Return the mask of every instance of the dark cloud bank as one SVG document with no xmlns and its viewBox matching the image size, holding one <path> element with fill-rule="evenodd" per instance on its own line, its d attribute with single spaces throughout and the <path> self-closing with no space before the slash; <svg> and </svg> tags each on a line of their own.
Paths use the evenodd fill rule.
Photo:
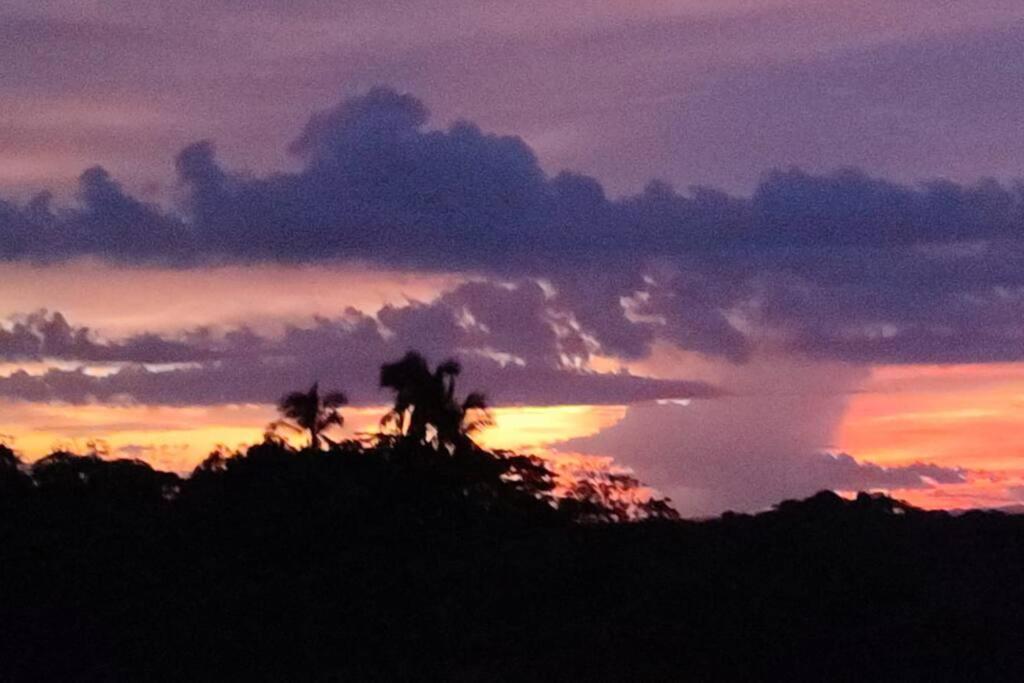
<svg viewBox="0 0 1024 683">
<path fill-rule="evenodd" d="M 50 261 L 90 254 L 123 262 L 180 265 L 217 262 L 358 260 L 401 267 L 548 279 L 582 328 L 609 352 L 628 357 L 642 356 L 655 335 L 696 351 L 743 361 L 759 332 L 785 348 L 812 356 L 878 363 L 1018 360 L 1022 353 L 1021 315 L 1024 298 L 1023 189 L 986 181 L 968 187 L 938 180 L 909 188 L 847 170 L 820 177 L 794 170 L 769 174 L 751 197 L 738 197 L 701 187 L 682 194 L 656 181 L 638 196 L 610 200 L 596 180 L 567 172 L 549 178 L 521 139 L 486 134 L 470 123 L 457 123 L 445 130 L 431 129 L 425 107 L 411 96 L 380 88 L 312 117 L 290 148 L 305 161 L 303 170 L 254 179 L 220 166 L 210 142 L 191 144 L 176 158 L 183 202 L 177 211 L 162 210 L 129 195 L 100 167 L 82 174 L 78 206 L 55 209 L 45 194 L 23 206 L 0 202 L 0 259 Z M 629 299 L 633 322 L 624 313 L 623 296 Z"/>
</svg>

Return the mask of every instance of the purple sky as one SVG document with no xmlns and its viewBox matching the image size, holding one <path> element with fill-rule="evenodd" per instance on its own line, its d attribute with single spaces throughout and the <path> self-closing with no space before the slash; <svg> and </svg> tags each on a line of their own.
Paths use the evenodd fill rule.
<svg viewBox="0 0 1024 683">
<path fill-rule="evenodd" d="M 797 165 L 814 172 L 855 165 L 875 174 L 905 181 L 942 176 L 958 180 L 1015 176 L 1024 144 L 1015 115 L 1024 104 L 1019 78 L 1024 70 L 1024 5 L 1015 0 L 914 0 L 606 1 L 440 2 L 350 1 L 114 0 L 106 2 L 8 0 L 0 11 L 0 149 L 5 150 L 0 189 L 7 196 L 25 196 L 44 186 L 71 191 L 73 178 L 90 165 L 101 164 L 136 192 L 166 201 L 174 198 L 172 156 L 194 139 L 213 138 L 229 166 L 260 172 L 296 165 L 285 150 L 307 114 L 381 82 L 417 94 L 440 124 L 464 117 L 488 130 L 518 134 L 533 147 L 548 172 L 568 168 L 598 177 L 612 193 L 635 192 L 655 176 L 681 187 L 698 184 L 748 192 L 767 169 Z"/>
</svg>

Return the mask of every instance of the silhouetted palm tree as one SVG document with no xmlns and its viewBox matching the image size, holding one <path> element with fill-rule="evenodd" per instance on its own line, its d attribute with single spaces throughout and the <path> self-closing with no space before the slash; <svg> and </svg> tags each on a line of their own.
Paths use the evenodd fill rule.
<svg viewBox="0 0 1024 683">
<path fill-rule="evenodd" d="M 433 372 L 422 355 L 411 350 L 401 360 L 381 366 L 380 386 L 392 389 L 395 393 L 394 407 L 382 420 L 382 425 L 395 424 L 399 432 L 420 444 L 436 440 L 436 445 L 455 448 L 467 443 L 472 432 L 491 423 L 485 396 L 478 392 L 471 393 L 460 403 L 455 398 L 455 379 L 461 372 L 461 364 L 451 359 L 444 361 Z M 428 434 L 428 428 L 434 428 L 433 439 Z M 481 414 L 475 419 L 470 419 L 473 413 Z"/>
<path fill-rule="evenodd" d="M 322 439 L 329 441 L 322 433 L 333 426 L 342 427 L 344 419 L 337 409 L 349 402 L 344 393 L 336 391 L 320 395 L 318 383 L 314 383 L 307 392 L 292 392 L 282 398 L 278 404 L 278 409 L 287 420 L 280 420 L 271 424 L 271 429 L 282 426 L 297 432 L 308 431 L 310 436 L 310 447 L 319 449 Z"/>
</svg>

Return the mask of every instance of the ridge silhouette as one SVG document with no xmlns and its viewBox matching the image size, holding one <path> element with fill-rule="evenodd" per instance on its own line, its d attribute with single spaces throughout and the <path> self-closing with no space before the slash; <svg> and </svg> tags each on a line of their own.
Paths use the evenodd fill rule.
<svg viewBox="0 0 1024 683">
<path fill-rule="evenodd" d="M 322 433 L 341 422 L 342 395 L 313 388 L 282 398 L 282 417 L 310 436 L 307 445 L 296 449 L 271 429 L 262 442 L 238 452 L 214 451 L 187 477 L 156 471 L 145 462 L 58 451 L 30 465 L 0 445 L 0 681 L 273 680 L 831 680 L 1019 680 L 1024 668 L 1024 518 L 991 512 L 929 513 L 880 494 L 861 493 L 852 501 L 828 491 L 754 515 L 730 513 L 702 522 L 679 520 L 666 499 L 633 497 L 642 486 L 635 478 L 608 472 L 565 484 L 537 457 L 480 448 L 470 434 L 487 415 L 483 395 L 456 396 L 457 363 L 445 362 L 434 368 L 415 352 L 381 369 L 381 384 L 396 396 L 387 431 L 368 441 L 331 440 Z"/>
</svg>

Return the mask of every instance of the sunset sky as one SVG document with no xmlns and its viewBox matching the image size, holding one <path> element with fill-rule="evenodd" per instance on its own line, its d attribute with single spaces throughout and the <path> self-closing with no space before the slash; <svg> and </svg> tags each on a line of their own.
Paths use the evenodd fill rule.
<svg viewBox="0 0 1024 683">
<path fill-rule="evenodd" d="M 820 490 L 885 490 L 927 508 L 1024 505 L 1024 135 L 1024 5 L 1018 0 L 640 0 L 568 1 L 245 0 L 8 0 L 0 11 L 0 432 L 27 459 L 102 439 L 113 453 L 185 473 L 215 447 L 257 442 L 282 392 L 320 383 L 349 393 L 348 433 L 373 432 L 389 396 L 377 388 L 378 366 L 415 347 L 434 361 L 456 355 L 464 364 L 461 390 L 484 389 L 496 407 L 497 427 L 480 436 L 484 443 L 567 458 L 594 456 L 632 470 L 689 516 L 758 508 Z"/>
</svg>

